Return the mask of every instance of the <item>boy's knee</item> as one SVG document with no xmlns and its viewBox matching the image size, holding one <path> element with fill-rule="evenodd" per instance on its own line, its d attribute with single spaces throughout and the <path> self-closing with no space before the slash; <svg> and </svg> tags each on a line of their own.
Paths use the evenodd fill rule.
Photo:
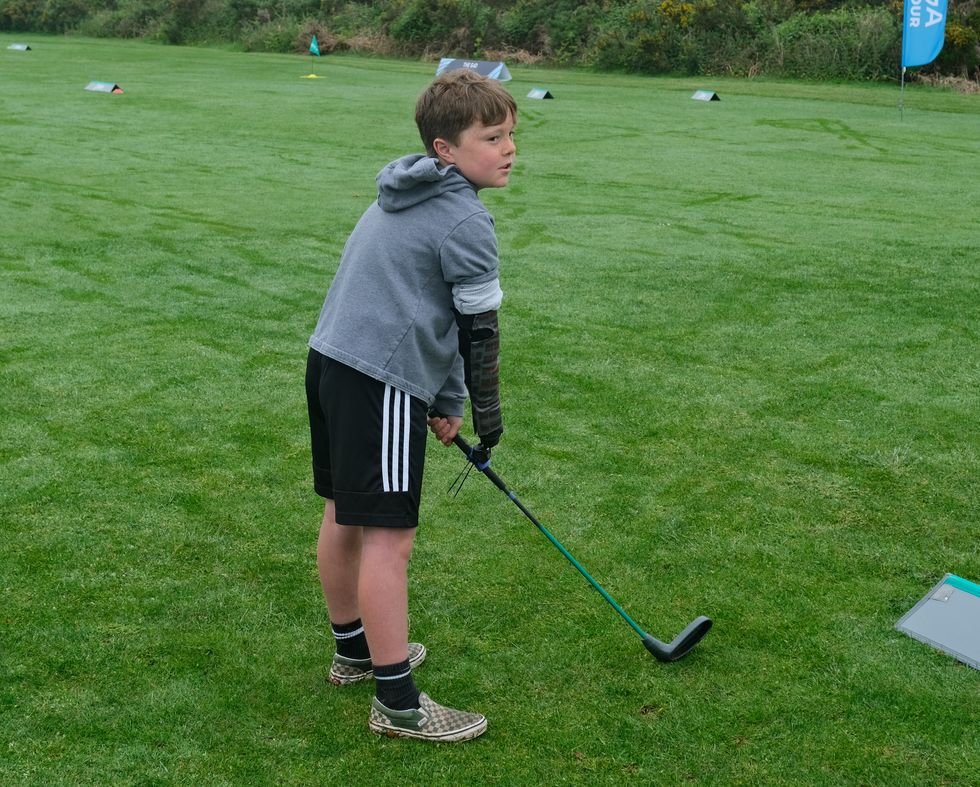
<svg viewBox="0 0 980 787">
<path fill-rule="evenodd" d="M 415 528 L 399 528 L 365 527 L 363 531 L 364 535 L 364 549 L 387 555 L 390 559 L 398 559 L 407 563 L 410 557 L 413 548 L 415 533 Z"/>
</svg>

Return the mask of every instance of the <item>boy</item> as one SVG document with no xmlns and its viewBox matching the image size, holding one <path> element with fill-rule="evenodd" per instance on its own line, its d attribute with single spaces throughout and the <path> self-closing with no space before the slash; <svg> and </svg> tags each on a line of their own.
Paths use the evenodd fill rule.
<svg viewBox="0 0 980 787">
<path fill-rule="evenodd" d="M 459 430 L 468 390 L 475 430 L 485 448 L 496 446 L 503 431 L 499 397 L 497 311 L 502 301 L 493 220 L 476 195 L 479 189 L 505 187 L 514 162 L 515 101 L 499 84 L 464 69 L 439 76 L 417 99 L 416 122 L 428 155 L 410 155 L 390 163 L 378 174 L 379 199 L 367 209 L 350 236 L 311 339 L 306 376 L 315 491 L 327 499 L 317 547 L 318 569 L 337 649 L 330 672 L 332 683 L 347 684 L 374 677 L 376 689 L 368 724 L 375 733 L 439 741 L 467 740 L 483 733 L 488 725 L 483 715 L 442 707 L 416 688 L 411 670 L 425 659 L 425 646 L 408 642 L 407 568 L 417 526 L 427 425 L 441 442 L 449 446 Z"/>
</svg>

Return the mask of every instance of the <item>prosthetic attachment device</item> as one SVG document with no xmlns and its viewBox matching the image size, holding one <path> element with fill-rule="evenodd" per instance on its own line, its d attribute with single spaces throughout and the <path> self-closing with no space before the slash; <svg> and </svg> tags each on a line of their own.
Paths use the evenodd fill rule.
<svg viewBox="0 0 980 787">
<path fill-rule="evenodd" d="M 465 383 L 470 397 L 474 429 L 484 447 L 491 448 L 499 442 L 503 429 L 499 392 L 499 352 L 500 344 L 497 311 L 490 311 L 472 315 L 465 315 L 453 309 L 459 332 L 459 349 L 464 361 Z"/>
</svg>

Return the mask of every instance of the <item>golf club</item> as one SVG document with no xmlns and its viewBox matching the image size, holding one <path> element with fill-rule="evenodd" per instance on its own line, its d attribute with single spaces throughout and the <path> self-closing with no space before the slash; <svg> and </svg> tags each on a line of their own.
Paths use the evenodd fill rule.
<svg viewBox="0 0 980 787">
<path fill-rule="evenodd" d="M 676 637 L 669 643 L 664 643 L 642 630 L 639 626 L 553 535 L 537 519 L 490 467 L 489 452 L 480 445 L 473 447 L 457 434 L 453 442 L 466 456 L 469 461 L 509 498 L 513 501 L 525 516 L 532 522 L 601 595 L 641 638 L 645 647 L 658 661 L 669 662 L 681 659 L 706 635 L 712 625 L 711 619 L 705 616 L 700 616 L 695 619 Z"/>
</svg>

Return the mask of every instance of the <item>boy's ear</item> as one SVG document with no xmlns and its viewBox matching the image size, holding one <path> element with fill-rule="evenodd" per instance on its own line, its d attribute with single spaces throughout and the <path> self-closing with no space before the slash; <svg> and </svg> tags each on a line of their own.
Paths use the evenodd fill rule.
<svg viewBox="0 0 980 787">
<path fill-rule="evenodd" d="M 433 140 L 432 147 L 438 157 L 447 164 L 454 164 L 453 146 L 445 139 L 437 137 Z"/>
</svg>

